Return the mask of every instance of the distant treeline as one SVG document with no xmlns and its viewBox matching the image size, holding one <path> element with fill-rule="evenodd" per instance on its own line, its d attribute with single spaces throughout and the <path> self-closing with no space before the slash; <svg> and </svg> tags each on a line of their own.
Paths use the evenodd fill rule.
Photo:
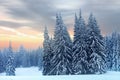
<svg viewBox="0 0 120 80">
<path fill-rule="evenodd" d="M 10 42 L 9 47 L 10 48 L 6 48 L 0 51 L 0 73 L 2 72 L 6 72 L 6 75 L 15 75 L 15 68 L 20 67 L 28 67 L 35 66 L 39 67 L 39 70 L 43 69 L 42 68 L 42 64 L 43 50 L 42 48 L 37 48 L 39 49 L 29 51 L 24 48 L 24 46 L 20 46 L 19 50 L 16 52 L 14 52 L 12 48 L 12 44 Z"/>
</svg>

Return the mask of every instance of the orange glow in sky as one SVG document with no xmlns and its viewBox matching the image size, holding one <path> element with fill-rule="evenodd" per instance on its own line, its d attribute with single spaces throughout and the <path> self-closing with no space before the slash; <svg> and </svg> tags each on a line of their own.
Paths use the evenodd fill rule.
<svg viewBox="0 0 120 80">
<path fill-rule="evenodd" d="M 105 36 L 110 34 L 113 32 L 120 32 L 120 0 L 110 0 L 108 4 L 108 2 L 107 0 L 103 0 L 100 2 L 96 0 L 50 0 L 52 1 L 46 0 L 12 0 L 14 1 L 8 0 L 0 0 L 0 49 L 2 49 L 8 47 L 10 40 L 12 43 L 12 45 L 14 49 L 18 49 L 20 45 L 24 45 L 25 48 L 30 49 L 35 49 L 39 47 L 43 47 L 43 35 L 45 24 L 48 28 L 49 34 L 50 37 L 53 36 L 55 24 L 56 13 L 61 13 L 65 25 L 66 25 L 71 38 L 73 41 L 73 36 L 74 32 L 73 30 L 74 28 L 75 12 L 78 17 L 79 15 L 79 10 L 81 9 L 82 16 L 85 20 L 86 26 L 87 24 L 90 13 L 93 13 L 93 15 L 96 19 L 98 23 L 99 26 L 100 24 L 100 29 L 103 36 Z"/>
<path fill-rule="evenodd" d="M 4 27 L 0 27 L 0 47 L 1 49 L 5 48 L 9 46 L 9 41 L 13 42 L 12 43 L 12 45 L 13 49 L 17 50 L 20 46 L 21 45 L 23 45 L 25 48 L 30 49 L 35 49 L 39 47 L 42 47 L 43 45 L 44 38 L 43 37 L 43 32 L 38 32 L 28 27 L 24 27 L 16 29 L 13 29 Z M 71 38 L 73 37 L 73 31 L 72 33 L 71 28 L 69 31 Z"/>
<path fill-rule="evenodd" d="M 35 49 L 39 47 L 39 46 L 42 47 L 43 39 L 43 33 L 41 32 L 36 31 L 31 29 L 32 28 L 26 27 L 24 27 L 16 29 L 4 27 L 0 27 L 0 48 L 4 48 L 8 47 L 9 43 L 10 40 L 12 43 L 13 49 L 18 49 L 20 45 L 25 45 L 23 46 L 29 49 Z"/>
<path fill-rule="evenodd" d="M 14 50 L 16 50 L 21 46 L 19 45 L 23 45 L 25 48 L 30 49 L 35 49 L 39 47 L 42 47 L 43 45 L 44 38 L 43 33 L 44 32 L 40 32 L 32 29 L 33 28 L 27 27 L 23 27 L 15 29 L 6 27 L 2 27 L 1 25 L 0 30 L 0 49 L 1 49 L 5 48 L 9 46 L 9 41 L 13 42 L 12 43 L 12 46 Z M 68 30 L 69 33 L 71 38 L 73 37 L 73 33 L 72 29 Z"/>
</svg>

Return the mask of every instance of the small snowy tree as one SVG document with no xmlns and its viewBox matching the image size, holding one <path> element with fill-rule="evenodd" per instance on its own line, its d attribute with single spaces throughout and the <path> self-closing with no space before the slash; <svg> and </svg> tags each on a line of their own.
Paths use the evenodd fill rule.
<svg viewBox="0 0 120 80">
<path fill-rule="evenodd" d="M 0 50 L 0 73 L 4 71 L 4 66 L 3 61 L 4 59 L 2 54 Z"/>
<path fill-rule="evenodd" d="M 40 71 L 43 67 L 42 68 L 43 64 L 43 49 L 39 47 L 40 48 L 36 51 L 39 53 L 38 58 L 38 65 Z"/>
<path fill-rule="evenodd" d="M 112 69 L 112 65 L 113 55 L 113 41 L 111 37 L 112 36 L 107 36 L 107 38 L 106 36 L 104 40 L 105 44 L 105 47 L 106 59 L 107 70 L 111 70 Z"/>
<path fill-rule="evenodd" d="M 117 62 L 118 64 L 117 68 L 119 69 L 116 70 L 120 71 L 120 33 L 118 36 L 118 42 L 117 40 L 118 44 L 118 49 L 117 47 L 118 51 L 117 49 L 118 53 L 118 58 Z"/>
<path fill-rule="evenodd" d="M 120 51 L 119 48 L 120 50 L 120 46 L 119 39 L 120 41 L 119 36 L 119 34 L 115 32 L 115 33 L 112 34 L 113 45 L 112 49 L 113 47 L 113 53 L 112 58 L 113 56 L 112 63 L 112 70 L 117 71 L 119 71 L 119 66 L 120 62 L 119 64 Z"/>
<path fill-rule="evenodd" d="M 15 76 L 15 68 L 14 55 L 12 50 L 11 41 L 9 44 L 8 53 L 8 57 L 6 67 L 6 75 L 9 76 Z"/>
<path fill-rule="evenodd" d="M 9 52 L 8 48 L 4 48 L 6 49 L 3 49 L 2 53 L 4 61 L 3 59 L 3 66 L 5 72 L 6 70 L 6 65 L 8 58 L 8 54 L 9 56 L 8 52 Z"/>
<path fill-rule="evenodd" d="M 18 55 L 19 59 L 18 60 L 20 66 L 25 67 L 29 67 L 30 65 L 30 55 L 26 50 L 24 47 L 24 46 L 21 45 L 19 49 Z"/>
<path fill-rule="evenodd" d="M 16 66 L 19 67 L 23 65 L 22 63 L 23 61 L 23 57 L 25 53 L 25 49 L 24 49 L 23 45 L 21 45 L 17 54 L 16 55 Z"/>
<path fill-rule="evenodd" d="M 106 37 L 105 41 L 106 45 L 105 43 L 106 48 L 105 46 L 105 52 L 107 56 L 107 57 L 106 61 L 107 59 L 106 63 L 107 61 L 107 66 L 108 70 L 116 71 L 120 71 L 120 34 L 119 34 L 116 32 L 112 33 L 113 34 L 109 37 Z"/>
</svg>

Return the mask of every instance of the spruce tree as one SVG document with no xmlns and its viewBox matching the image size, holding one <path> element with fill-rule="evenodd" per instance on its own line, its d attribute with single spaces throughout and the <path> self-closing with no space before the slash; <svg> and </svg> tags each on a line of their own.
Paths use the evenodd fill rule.
<svg viewBox="0 0 120 80">
<path fill-rule="evenodd" d="M 19 49 L 18 55 L 19 59 L 18 60 L 20 66 L 25 67 L 29 67 L 30 65 L 30 56 L 28 52 L 26 50 L 22 44 Z"/>
<path fill-rule="evenodd" d="M 120 53 L 119 50 L 120 52 L 119 48 L 120 50 L 119 45 L 120 47 L 119 42 L 119 37 L 118 39 L 119 34 L 116 32 L 115 31 L 112 35 L 113 45 L 113 53 L 112 58 L 113 56 L 112 63 L 112 70 L 117 71 L 119 70 L 119 59 L 120 55 L 119 57 Z"/>
<path fill-rule="evenodd" d="M 72 44 L 71 40 L 67 31 L 67 29 L 63 22 L 62 18 L 60 14 L 57 14 L 56 17 L 56 24 L 54 36 L 54 49 L 53 51 L 54 55 L 51 61 L 52 63 L 52 68 L 50 74 L 53 75 L 60 75 L 71 74 L 72 72 L 72 68 L 71 70 L 72 66 L 72 51 L 71 47 L 72 49 Z"/>
<path fill-rule="evenodd" d="M 86 45 L 86 41 L 85 43 L 86 39 L 86 29 L 85 25 L 86 27 L 85 22 L 81 15 L 81 11 L 80 10 L 79 20 L 75 14 L 75 22 L 74 31 L 74 35 L 73 50 L 73 74 L 86 74 L 87 72 L 87 67 L 88 63 L 87 60 Z"/>
<path fill-rule="evenodd" d="M 4 59 L 1 51 L 0 52 L 0 72 L 1 74 L 4 70 L 4 62 L 3 64 Z"/>
<path fill-rule="evenodd" d="M 106 66 L 105 62 L 106 60 L 106 56 L 104 52 L 104 49 L 105 45 L 104 47 L 103 37 L 102 36 L 99 28 L 95 18 L 94 18 L 92 14 L 91 14 L 89 18 L 88 24 L 87 35 L 88 35 L 87 38 L 88 36 L 87 40 L 88 48 L 87 46 L 87 51 L 89 66 L 89 73 L 92 74 L 98 73 L 99 74 L 107 72 L 106 71 Z"/>
<path fill-rule="evenodd" d="M 6 67 L 6 75 L 9 76 L 15 76 L 15 67 L 14 56 L 11 44 L 11 43 L 10 41 L 8 51 L 8 55 Z"/>
<path fill-rule="evenodd" d="M 107 38 L 106 36 L 104 40 L 105 44 L 105 47 L 106 59 L 107 70 L 111 70 L 112 69 L 112 65 L 113 55 L 113 41 L 111 36 L 107 36 Z"/>
<path fill-rule="evenodd" d="M 17 62 L 18 66 L 17 64 L 18 67 L 23 66 L 24 58 L 23 59 L 25 52 L 26 54 L 26 51 L 24 47 L 23 46 L 22 44 L 19 49 L 19 51 L 17 55 L 18 61 Z"/>
<path fill-rule="evenodd" d="M 6 65 L 8 58 L 8 54 L 9 56 L 8 52 L 9 52 L 8 48 L 4 48 L 2 52 L 3 56 L 4 61 L 3 59 L 3 66 L 5 72 L 6 70 Z"/>
<path fill-rule="evenodd" d="M 108 70 L 116 71 L 120 71 L 120 34 L 119 34 L 116 32 L 114 32 L 114 34 L 113 32 L 111 36 L 107 36 L 105 41 L 106 45 L 105 43 L 106 49 L 105 47 L 105 52 L 107 56 L 107 60 L 106 58 L 107 62 L 107 66 Z"/>
<path fill-rule="evenodd" d="M 118 48 L 117 49 L 118 53 L 118 57 L 117 61 L 118 65 L 117 67 L 118 69 L 116 70 L 120 71 L 120 33 L 118 36 L 118 42 L 117 40 L 118 44 Z"/>
<path fill-rule="evenodd" d="M 39 53 L 38 56 L 38 67 L 40 71 L 43 67 L 42 68 L 43 64 L 43 49 L 39 47 L 37 51 Z"/>
<path fill-rule="evenodd" d="M 47 27 L 45 27 L 44 36 L 44 42 L 43 47 L 44 45 L 44 49 L 43 52 L 44 50 L 43 59 L 43 75 L 49 75 L 49 73 L 51 69 L 51 59 L 52 55 L 53 55 L 51 46 L 49 45 L 51 44 L 50 41 L 48 33 Z"/>
</svg>

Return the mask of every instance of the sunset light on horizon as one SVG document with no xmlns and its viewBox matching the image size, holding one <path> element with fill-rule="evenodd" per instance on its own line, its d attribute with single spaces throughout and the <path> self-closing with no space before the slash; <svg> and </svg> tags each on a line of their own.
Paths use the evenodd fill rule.
<svg viewBox="0 0 120 80">
<path fill-rule="evenodd" d="M 95 0 L 89 0 L 91 1 L 85 0 L 51 0 L 53 1 L 45 0 L 16 0 L 12 1 L 8 0 L 0 0 L 0 43 L 0 49 L 4 49 L 4 48 L 8 47 L 10 40 L 12 43 L 12 45 L 13 49 L 17 50 L 18 49 L 20 45 L 24 45 L 25 48 L 30 49 L 35 49 L 43 46 L 44 37 L 43 34 L 45 26 L 45 24 L 48 28 L 50 38 L 51 36 L 52 38 L 54 34 L 55 24 L 55 19 L 56 13 L 60 12 L 62 15 L 65 26 L 66 25 L 71 38 L 72 39 L 73 39 L 74 31 L 73 32 L 74 26 L 74 20 L 75 12 L 78 16 L 81 8 L 82 14 L 87 24 L 88 17 L 90 14 L 92 12 L 94 16 L 95 16 L 100 27 L 101 31 L 103 35 L 104 36 L 111 33 L 115 31 L 119 32 L 120 30 L 120 22 L 119 24 L 120 18 L 120 11 L 116 10 L 120 8 L 119 3 L 120 5 L 120 1 L 116 0 L 117 1 L 111 0 L 110 0 L 108 4 L 107 0 L 106 0 L 99 2 Z"/>
<path fill-rule="evenodd" d="M 12 43 L 12 45 L 14 49 L 18 49 L 20 45 L 24 45 L 25 48 L 31 49 L 35 49 L 39 47 L 42 47 L 43 37 L 43 33 L 42 32 L 38 32 L 29 28 L 24 28 L 26 27 L 22 28 L 24 27 L 17 29 L 8 28 L 4 27 L 0 27 L 0 45 L 1 43 L 0 48 L 4 48 L 8 47 L 9 43 L 10 40 Z"/>
</svg>

